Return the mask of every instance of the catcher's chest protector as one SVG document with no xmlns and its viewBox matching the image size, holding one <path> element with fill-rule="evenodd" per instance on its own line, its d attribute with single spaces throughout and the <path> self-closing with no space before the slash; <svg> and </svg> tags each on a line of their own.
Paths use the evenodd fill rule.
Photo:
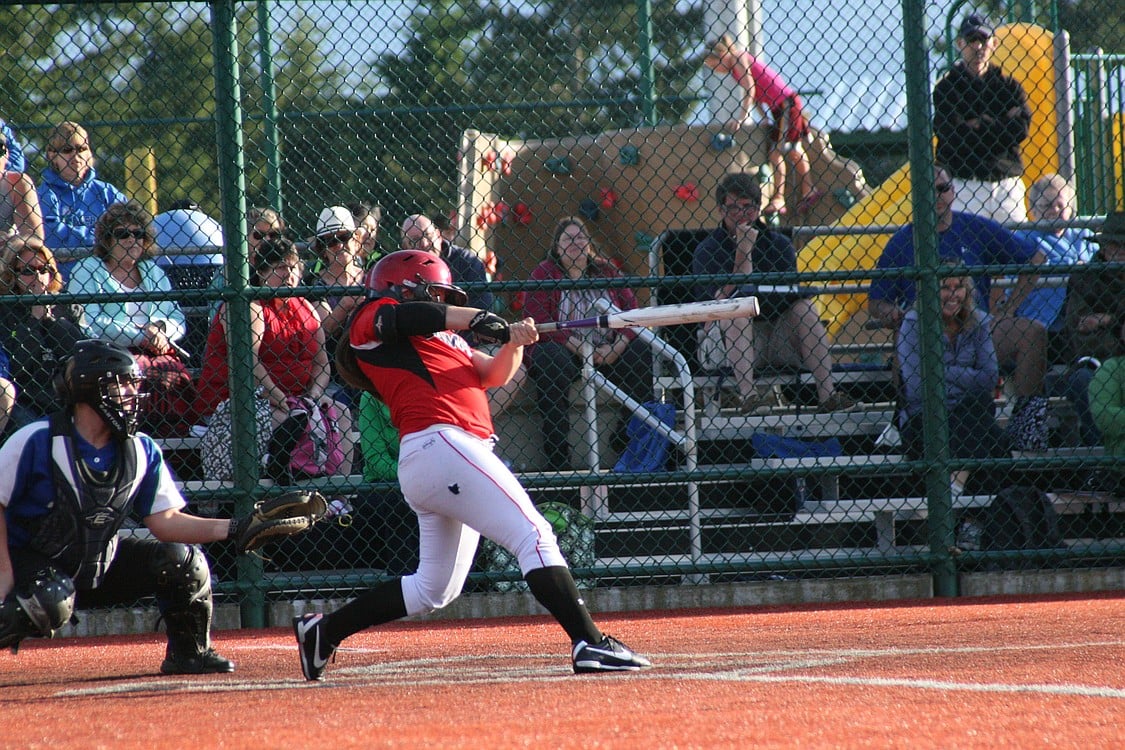
<svg viewBox="0 0 1125 750">
<path fill-rule="evenodd" d="M 78 457 L 74 445 L 73 426 L 68 415 L 60 412 L 50 418 L 52 466 L 56 499 L 50 511 L 31 528 L 31 547 L 48 556 L 61 570 L 73 578 L 76 589 L 96 588 L 115 556 L 118 539 L 117 534 L 132 508 L 132 501 L 147 469 L 144 452 L 136 435 L 120 443 L 116 465 L 107 472 L 97 472 L 88 468 Z"/>
</svg>

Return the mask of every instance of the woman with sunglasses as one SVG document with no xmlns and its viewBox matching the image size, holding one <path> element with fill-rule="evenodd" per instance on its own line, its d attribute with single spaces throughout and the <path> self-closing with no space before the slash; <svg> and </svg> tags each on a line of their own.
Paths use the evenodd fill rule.
<svg viewBox="0 0 1125 750">
<path fill-rule="evenodd" d="M 38 188 L 38 197 L 42 214 L 46 244 L 54 249 L 91 247 L 95 240 L 95 226 L 99 217 L 113 204 L 126 202 L 128 198 L 123 192 L 111 184 L 98 179 L 88 134 L 82 126 L 70 121 L 59 124 L 51 133 L 47 142 L 47 154 L 49 165 Z"/>
<path fill-rule="evenodd" d="M 26 299 L 0 306 L 0 336 L 2 340 L 2 356 L 6 354 L 9 364 L 8 374 L 19 392 L 8 428 L 9 432 L 48 415 L 61 407 L 56 397 L 52 380 L 56 365 L 70 356 L 76 343 L 85 338 L 82 326 L 82 307 L 71 304 L 52 304 L 48 301 Z M 3 241 L 0 251 L 0 295 L 33 295 L 39 297 L 55 295 L 62 291 L 63 285 L 53 253 L 37 238 L 12 237 Z"/>
<path fill-rule="evenodd" d="M 309 286 L 335 287 L 358 287 L 363 285 L 363 271 L 361 253 L 362 239 L 350 210 L 342 206 L 331 206 L 322 210 L 318 219 L 317 233 L 311 244 L 317 259 L 317 269 L 305 279 Z M 317 300 L 313 303 L 321 319 L 329 351 L 335 351 L 335 340 L 353 310 L 362 297 L 358 295 L 335 295 Z"/>
<path fill-rule="evenodd" d="M 161 437 L 184 435 L 194 421 L 191 409 L 195 399 L 194 385 L 183 361 L 186 355 L 177 342 L 186 334 L 186 319 L 178 302 L 168 299 L 136 299 L 139 294 L 172 291 L 171 283 L 153 257 L 157 252 L 151 214 L 134 200 L 111 205 L 96 223 L 94 253 L 77 261 L 71 271 L 66 291 L 78 294 L 100 294 L 110 297 L 85 304 L 87 331 L 91 338 L 107 340 L 129 349 L 138 361 L 150 392 L 148 409 L 142 420 L 142 431 Z"/>
<path fill-rule="evenodd" d="M 0 238 L 10 235 L 19 235 L 41 239 L 44 235 L 42 215 L 34 183 L 29 176 L 21 172 L 9 170 L 10 146 L 5 134 L 0 131 Z"/>
<path fill-rule="evenodd" d="M 91 302 L 86 305 L 89 332 L 93 338 L 105 339 L 147 354 L 162 355 L 175 351 L 174 344 L 185 334 L 185 319 L 178 303 L 170 300 L 150 301 L 130 301 L 127 296 L 139 293 L 172 291 L 164 271 L 152 260 L 157 250 L 151 226 L 152 216 L 136 201 L 113 204 L 97 221 L 93 254 L 74 263 L 67 288 L 69 292 L 120 295 L 113 301 Z"/>
<path fill-rule="evenodd" d="M 308 399 L 326 411 L 335 405 L 327 394 L 330 384 L 329 356 L 319 316 L 311 302 L 299 296 L 279 296 L 250 302 L 250 337 L 254 378 L 258 393 L 257 403 L 259 454 L 264 458 L 268 451 L 268 437 L 289 417 L 293 399 Z M 195 414 L 210 420 L 202 451 L 204 476 L 208 479 L 229 480 L 231 471 L 229 406 L 230 392 L 228 315 L 225 305 L 212 321 L 203 358 Z M 263 241 L 256 256 L 250 284 L 281 290 L 296 287 L 301 283 L 303 268 L 299 253 L 290 239 Z M 342 409 L 335 416 L 341 435 L 344 460 L 337 473 L 350 474 L 352 446 L 347 439 L 353 425 L 348 410 Z"/>
</svg>

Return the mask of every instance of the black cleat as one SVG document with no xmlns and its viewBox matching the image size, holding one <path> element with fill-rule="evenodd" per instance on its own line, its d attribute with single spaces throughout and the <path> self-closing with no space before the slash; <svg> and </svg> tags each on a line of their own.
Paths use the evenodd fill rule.
<svg viewBox="0 0 1125 750">
<path fill-rule="evenodd" d="M 636 671 L 653 666 L 649 660 L 632 652 L 628 647 L 613 637 L 607 635 L 597 644 L 590 644 L 585 641 L 580 641 L 575 644 L 572 653 L 573 667 L 575 674 L 621 671 Z"/>
<path fill-rule="evenodd" d="M 301 616 L 293 618 L 293 627 L 299 650 L 301 669 L 306 679 L 310 681 L 319 681 L 323 679 L 323 672 L 329 661 L 334 655 L 337 645 L 328 643 L 324 638 L 322 625 L 324 614 L 306 614 Z"/>
<path fill-rule="evenodd" d="M 235 667 L 234 663 L 218 654 L 213 648 L 209 648 L 202 652 L 185 656 L 181 656 L 169 651 L 160 668 L 161 673 L 167 675 L 184 675 L 226 673 L 234 672 Z"/>
</svg>

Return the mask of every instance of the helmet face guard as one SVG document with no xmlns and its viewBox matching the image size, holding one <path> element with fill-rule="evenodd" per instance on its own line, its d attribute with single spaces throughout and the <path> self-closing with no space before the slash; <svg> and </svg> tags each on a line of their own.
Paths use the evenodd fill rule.
<svg viewBox="0 0 1125 750">
<path fill-rule="evenodd" d="M 82 402 L 92 408 L 104 421 L 116 437 L 126 437 L 135 433 L 138 420 L 145 407 L 148 395 L 142 391 L 143 381 L 136 361 L 126 349 L 113 343 L 97 340 L 85 340 L 76 343 L 73 354 L 64 364 L 60 376 L 56 378 L 56 389 L 61 401 L 70 407 Z"/>
<path fill-rule="evenodd" d="M 99 383 L 100 399 L 95 403 L 90 404 L 117 437 L 127 437 L 135 434 L 139 418 L 147 406 L 149 394 L 143 391 L 143 381 L 138 377 L 116 375 L 102 378 Z"/>
<path fill-rule="evenodd" d="M 461 306 L 467 303 L 467 294 L 454 284 L 449 268 L 441 258 L 431 253 L 417 250 L 404 250 L 388 254 L 377 263 L 368 274 L 365 281 L 369 297 L 390 297 L 403 301 L 405 292 L 410 292 L 409 300 L 441 302 L 452 305 Z"/>
<path fill-rule="evenodd" d="M 403 280 L 401 287 L 410 290 L 413 300 L 439 302 L 456 306 L 464 306 L 467 301 L 467 294 L 461 289 L 455 285 L 438 282 L 427 282 L 419 277 L 413 281 Z"/>
</svg>

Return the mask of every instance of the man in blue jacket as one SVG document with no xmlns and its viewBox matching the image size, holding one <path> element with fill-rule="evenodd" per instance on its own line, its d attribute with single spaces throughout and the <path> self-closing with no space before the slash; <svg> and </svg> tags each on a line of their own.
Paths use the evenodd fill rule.
<svg viewBox="0 0 1125 750">
<path fill-rule="evenodd" d="M 52 132 L 47 143 L 47 155 L 49 164 L 38 187 L 38 193 L 44 224 L 45 244 L 53 249 L 91 247 L 94 243 L 94 229 L 98 219 L 111 204 L 127 202 L 127 196 L 115 186 L 97 179 L 88 133 L 79 124 L 67 121 L 60 124 Z"/>
<path fill-rule="evenodd" d="M 1017 400 L 1009 426 L 1016 447 L 1025 451 L 1046 448 L 1046 400 L 1043 389 L 1047 365 L 1047 334 L 1042 322 L 1014 314 L 1038 283 L 1035 275 L 1021 275 L 1009 295 L 990 307 L 991 277 L 987 274 L 973 277 L 979 309 L 989 314 L 993 341 L 1000 366 L 1014 365 L 1013 382 Z M 946 259 L 955 259 L 967 266 L 1022 264 L 1041 265 L 1045 259 L 1044 252 L 1028 242 L 1024 242 L 992 220 L 973 214 L 953 211 L 957 185 L 943 165 L 934 169 L 939 257 Z M 906 310 L 913 306 L 916 297 L 915 282 L 905 275 L 872 280 L 869 292 L 869 314 L 886 327 L 899 331 Z M 876 264 L 877 269 L 910 268 L 914 266 L 914 226 L 909 225 L 894 233 Z"/>
</svg>

